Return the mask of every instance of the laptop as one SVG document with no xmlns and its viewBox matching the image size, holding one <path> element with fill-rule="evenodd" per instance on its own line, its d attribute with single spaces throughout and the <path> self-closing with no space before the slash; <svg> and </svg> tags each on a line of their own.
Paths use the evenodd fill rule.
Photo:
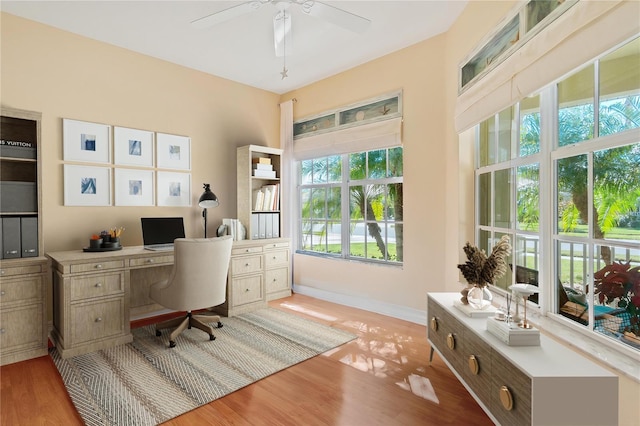
<svg viewBox="0 0 640 426">
<path fill-rule="evenodd" d="M 174 247 L 174 240 L 177 238 L 184 238 L 185 236 L 183 217 L 155 217 L 153 218 L 141 218 L 143 241 L 144 249 L 156 251 L 172 251 Z"/>
</svg>

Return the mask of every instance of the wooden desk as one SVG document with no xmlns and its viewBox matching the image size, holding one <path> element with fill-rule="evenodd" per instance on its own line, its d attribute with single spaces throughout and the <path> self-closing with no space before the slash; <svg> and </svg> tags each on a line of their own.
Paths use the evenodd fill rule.
<svg viewBox="0 0 640 426">
<path fill-rule="evenodd" d="M 46 253 L 52 263 L 53 279 L 53 324 L 52 337 L 61 355 L 67 357 L 102 349 L 132 341 L 130 330 L 130 317 L 150 316 L 164 309 L 149 298 L 149 287 L 154 283 L 167 278 L 172 270 L 174 257 L 173 252 L 161 252 L 145 250 L 141 245 L 116 251 L 100 252 L 85 252 L 78 250 Z M 227 284 L 227 301 L 215 309 L 226 317 L 266 306 L 268 300 L 290 295 L 290 247 L 288 239 L 269 239 L 265 240 L 246 240 L 234 242 Z"/>
</svg>

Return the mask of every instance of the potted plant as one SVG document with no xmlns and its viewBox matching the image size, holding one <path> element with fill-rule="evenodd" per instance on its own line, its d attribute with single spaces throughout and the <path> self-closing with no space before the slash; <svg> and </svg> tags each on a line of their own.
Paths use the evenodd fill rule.
<svg viewBox="0 0 640 426">
<path fill-rule="evenodd" d="M 594 273 L 594 293 L 598 298 L 599 303 L 610 305 L 614 304 L 618 308 L 624 309 L 629 316 L 629 326 L 625 322 L 621 332 L 635 344 L 640 344 L 640 266 L 632 267 L 630 261 L 626 263 L 615 261 Z"/>
</svg>

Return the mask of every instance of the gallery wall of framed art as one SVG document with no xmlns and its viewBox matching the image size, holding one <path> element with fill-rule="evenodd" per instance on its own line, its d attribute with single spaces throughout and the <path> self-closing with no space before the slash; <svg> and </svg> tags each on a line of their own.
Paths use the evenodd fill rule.
<svg viewBox="0 0 640 426">
<path fill-rule="evenodd" d="M 190 137 L 98 123 L 87 122 L 63 118 L 64 206 L 191 206 L 191 142 Z"/>
</svg>

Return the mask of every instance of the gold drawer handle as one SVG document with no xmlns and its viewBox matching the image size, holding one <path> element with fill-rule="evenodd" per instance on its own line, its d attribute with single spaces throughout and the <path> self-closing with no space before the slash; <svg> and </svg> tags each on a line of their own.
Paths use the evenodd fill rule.
<svg viewBox="0 0 640 426">
<path fill-rule="evenodd" d="M 438 330 L 438 321 L 436 317 L 435 316 L 431 318 L 430 325 L 431 330 L 435 332 Z"/>
<path fill-rule="evenodd" d="M 1 270 L 0 271 L 0 275 L 5 275 L 6 271 L 3 269 Z"/>
<path fill-rule="evenodd" d="M 97 317 L 95 320 L 96 323 L 101 322 L 102 322 L 103 318 L 102 320 L 102 317 Z"/>
<path fill-rule="evenodd" d="M 154 259 L 149 259 L 148 258 L 147 263 L 154 263 Z"/>
<path fill-rule="evenodd" d="M 478 361 L 475 355 L 470 355 L 468 359 L 468 365 L 470 370 L 473 375 L 477 375 L 479 371 L 479 366 Z"/>
<path fill-rule="evenodd" d="M 96 264 L 95 267 L 97 269 L 102 269 L 103 265 L 101 264 Z"/>
<path fill-rule="evenodd" d="M 455 348 L 455 338 L 452 332 L 447 335 L 447 347 L 448 345 L 449 349 L 454 350 Z"/>
<path fill-rule="evenodd" d="M 510 390 L 506 387 L 508 386 L 502 386 L 500 389 L 500 400 L 503 406 L 507 411 L 511 411 L 513 408 L 513 399 Z"/>
<path fill-rule="evenodd" d="M 95 284 L 95 287 L 98 288 L 102 287 L 102 283 L 100 282 L 99 282 Z"/>
<path fill-rule="evenodd" d="M 4 296 L 6 293 L 4 290 L 2 291 L 0 291 L 0 296 Z"/>
</svg>

